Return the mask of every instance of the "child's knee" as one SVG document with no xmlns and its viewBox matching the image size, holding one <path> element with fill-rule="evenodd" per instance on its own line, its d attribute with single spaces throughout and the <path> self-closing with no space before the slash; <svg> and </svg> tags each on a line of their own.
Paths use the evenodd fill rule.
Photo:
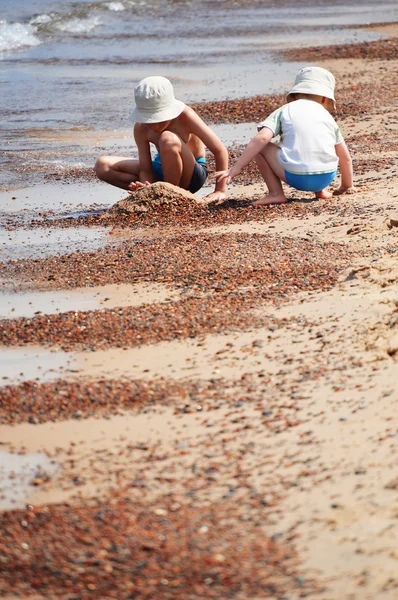
<svg viewBox="0 0 398 600">
<path fill-rule="evenodd" d="M 99 179 L 101 179 L 106 176 L 106 174 L 109 170 L 110 165 L 108 160 L 106 156 L 102 156 L 96 161 L 94 169 L 96 174 Z"/>
<path fill-rule="evenodd" d="M 181 150 L 181 140 L 177 135 L 172 132 L 168 131 L 164 131 L 159 137 L 159 149 L 160 153 L 164 152 L 164 151 L 168 152 L 172 152 L 179 153 Z"/>
</svg>

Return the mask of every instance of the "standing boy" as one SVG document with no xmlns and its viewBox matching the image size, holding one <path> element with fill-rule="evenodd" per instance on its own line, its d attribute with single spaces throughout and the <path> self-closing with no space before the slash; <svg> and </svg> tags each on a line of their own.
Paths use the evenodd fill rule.
<svg viewBox="0 0 398 600">
<path fill-rule="evenodd" d="M 228 167 L 228 152 L 224 145 L 212 130 L 208 127 L 194 110 L 175 98 L 171 82 L 164 77 L 152 76 L 141 80 L 134 91 L 136 107 L 130 116 L 134 123 L 134 136 L 138 151 L 138 160 L 126 157 L 104 156 L 98 159 L 95 168 L 97 176 L 102 180 L 120 188 L 132 191 L 158 181 L 163 181 L 176 185 L 193 193 L 197 192 L 204 184 L 208 175 L 205 154 L 206 147 L 214 154 L 217 171 L 225 171 Z M 215 191 L 206 197 L 210 201 L 225 199 L 227 181 L 216 181 Z M 156 155 L 152 159 L 150 147 L 152 143 L 157 149 Z"/>
</svg>

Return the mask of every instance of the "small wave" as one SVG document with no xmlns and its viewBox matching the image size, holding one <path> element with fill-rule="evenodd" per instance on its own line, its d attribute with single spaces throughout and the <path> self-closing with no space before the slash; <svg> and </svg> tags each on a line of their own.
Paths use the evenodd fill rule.
<svg viewBox="0 0 398 600">
<path fill-rule="evenodd" d="M 32 25 L 15 22 L 16 23 L 9 23 L 5 21 L 0 21 L 0 52 L 3 52 L 18 49 L 24 47 L 30 47 L 39 45 L 41 43 L 39 38 L 35 35 L 36 30 Z"/>
<path fill-rule="evenodd" d="M 49 23 L 52 21 L 52 17 L 46 14 L 41 14 L 43 15 L 39 15 L 31 19 L 29 22 L 32 25 L 40 25 Z"/>
<path fill-rule="evenodd" d="M 83 34 L 88 33 L 94 29 L 101 24 L 101 19 L 97 16 L 90 16 L 86 18 L 74 18 L 60 22 L 54 24 L 54 28 L 64 32 L 76 34 Z"/>
<path fill-rule="evenodd" d="M 108 2 L 104 5 L 111 11 L 123 11 L 125 10 L 125 6 L 120 2 Z"/>
</svg>

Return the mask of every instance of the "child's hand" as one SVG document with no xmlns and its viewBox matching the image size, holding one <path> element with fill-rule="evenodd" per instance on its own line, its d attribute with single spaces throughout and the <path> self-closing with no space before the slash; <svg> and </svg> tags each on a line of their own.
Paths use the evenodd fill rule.
<svg viewBox="0 0 398 600">
<path fill-rule="evenodd" d="M 240 171 L 239 169 L 236 169 L 235 165 L 232 167 L 227 171 L 219 171 L 215 172 L 215 176 L 216 180 L 217 183 L 224 182 L 228 185 L 232 180 L 232 179 L 238 175 L 239 175 Z"/>
<path fill-rule="evenodd" d="M 359 190 L 353 186 L 349 186 L 349 187 L 341 185 L 338 188 L 333 191 L 333 195 L 336 196 L 344 194 L 352 194 L 357 192 Z"/>
<path fill-rule="evenodd" d="M 217 171 L 215 174 L 217 184 L 224 181 L 227 185 L 231 182 L 233 178 L 237 176 L 242 171 L 235 165 L 231 167 L 228 171 Z"/>
<path fill-rule="evenodd" d="M 205 196 L 205 198 L 204 199 L 209 202 L 219 202 L 225 200 L 226 196 L 226 194 L 224 192 L 220 191 L 215 191 Z"/>
<path fill-rule="evenodd" d="M 152 184 L 148 181 L 145 181 L 144 183 L 137 181 L 129 184 L 128 192 L 131 193 L 133 193 L 139 189 L 148 186 Z"/>
<path fill-rule="evenodd" d="M 230 183 L 231 179 L 230 172 L 226 170 L 222 171 L 216 171 L 215 174 L 215 178 L 217 183 L 219 183 L 223 182 L 227 184 Z"/>
</svg>

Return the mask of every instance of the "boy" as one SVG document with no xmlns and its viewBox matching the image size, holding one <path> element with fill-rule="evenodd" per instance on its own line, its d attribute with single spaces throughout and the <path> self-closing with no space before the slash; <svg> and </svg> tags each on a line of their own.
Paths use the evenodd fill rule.
<svg viewBox="0 0 398 600">
<path fill-rule="evenodd" d="M 216 135 L 190 107 L 175 99 L 172 84 L 168 79 L 158 76 L 152 76 L 141 80 L 134 91 L 136 107 L 130 116 L 134 123 L 134 136 L 138 151 L 138 161 L 126 157 L 104 156 L 98 159 L 95 168 L 97 176 L 104 181 L 131 192 L 157 181 L 165 181 L 195 193 L 204 185 L 208 175 L 205 156 L 205 146 L 214 154 L 217 171 L 225 171 L 228 167 L 228 151 Z M 216 182 L 215 191 L 207 196 L 208 201 L 224 200 L 227 181 Z M 157 147 L 157 155 L 151 160 L 150 143 Z"/>
<path fill-rule="evenodd" d="M 353 191 L 353 174 L 351 157 L 340 131 L 330 112 L 336 108 L 334 94 L 335 80 L 333 75 L 323 68 L 312 66 L 303 68 L 297 73 L 294 85 L 287 97 L 287 103 L 275 111 L 257 127 L 259 132 L 249 143 L 240 157 L 228 172 L 215 174 L 218 182 L 229 181 L 238 174 L 254 158 L 261 174 L 269 190 L 269 194 L 254 202 L 253 205 L 281 204 L 287 201 L 282 186 L 281 180 L 298 190 L 315 192 L 316 198 L 328 199 L 333 195 L 326 189 L 336 176 L 338 164 L 341 172 L 341 183 L 335 194 Z M 280 135 L 280 145 L 271 142 L 272 137 Z"/>
</svg>

